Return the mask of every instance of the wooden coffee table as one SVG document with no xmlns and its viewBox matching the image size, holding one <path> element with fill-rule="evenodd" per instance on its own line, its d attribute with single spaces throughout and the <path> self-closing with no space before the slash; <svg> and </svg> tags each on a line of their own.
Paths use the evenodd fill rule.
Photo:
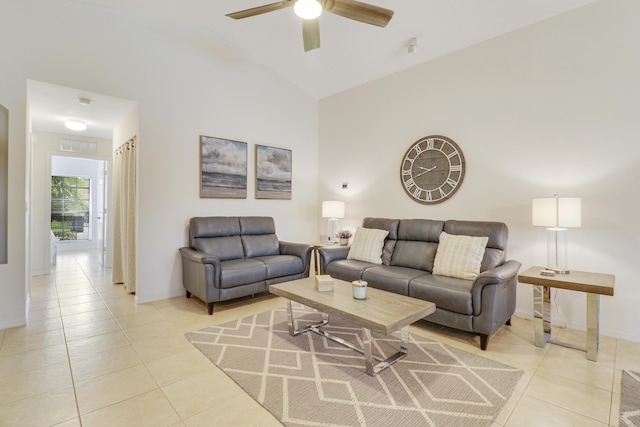
<svg viewBox="0 0 640 427">
<path fill-rule="evenodd" d="M 352 283 L 334 279 L 334 290 L 329 292 L 320 292 L 316 290 L 314 276 L 303 279 L 271 285 L 269 289 L 271 293 L 288 299 L 288 317 L 289 333 L 293 336 L 310 331 L 346 346 L 364 355 L 366 373 L 373 376 L 408 354 L 409 325 L 433 313 L 436 308 L 434 303 L 368 287 L 366 300 L 357 300 L 352 298 Z M 329 315 L 335 315 L 351 322 L 363 330 L 363 349 L 339 337 L 334 336 L 319 328 L 329 322 Z M 372 353 L 372 345 L 371 331 L 388 335 L 398 330 L 401 330 L 400 351 L 385 359 Z M 323 315 L 323 320 L 316 324 L 312 324 L 296 330 L 294 324 L 291 302 L 294 301 L 317 310 Z M 375 364 L 374 359 L 380 363 Z"/>
</svg>

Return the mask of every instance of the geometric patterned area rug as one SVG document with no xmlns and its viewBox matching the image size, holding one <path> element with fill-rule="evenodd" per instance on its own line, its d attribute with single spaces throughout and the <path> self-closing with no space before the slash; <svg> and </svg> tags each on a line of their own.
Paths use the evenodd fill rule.
<svg viewBox="0 0 640 427">
<path fill-rule="evenodd" d="M 626 370 L 622 370 L 622 388 L 619 426 L 622 427 L 627 426 L 640 427 L 640 373 Z"/>
<path fill-rule="evenodd" d="M 293 337 L 289 335 L 286 307 L 186 334 L 187 339 L 252 397 L 286 426 L 489 426 L 509 398 L 522 374 L 521 370 L 412 334 L 407 356 L 373 377 L 365 374 L 363 355 L 314 333 L 307 332 Z M 361 329 L 350 327 L 343 319 L 333 316 L 323 329 L 362 347 Z M 399 336 L 375 336 L 371 348 L 385 358 L 398 351 Z M 296 329 L 320 319 L 320 314 L 295 303 Z"/>
</svg>

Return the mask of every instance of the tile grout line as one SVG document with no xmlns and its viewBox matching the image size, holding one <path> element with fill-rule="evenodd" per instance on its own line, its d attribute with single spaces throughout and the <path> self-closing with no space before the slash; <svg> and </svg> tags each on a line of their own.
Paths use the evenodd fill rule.
<svg viewBox="0 0 640 427">
<path fill-rule="evenodd" d="M 91 284 L 92 287 L 99 296 L 100 299 L 107 309 L 120 330 L 135 353 L 139 358 L 146 371 L 153 380 L 157 388 L 162 394 L 176 414 L 181 422 L 185 420 L 180 415 L 177 409 L 171 401 L 152 373 L 147 365 L 147 363 L 143 358 L 118 319 L 116 317 L 108 303 L 104 300 L 103 296 L 95 287 L 92 280 L 86 273 L 84 269 L 80 266 L 81 269 Z M 115 402 L 102 408 L 96 409 L 96 411 L 112 406 L 116 405 L 130 399 L 141 396 L 151 391 L 147 391 L 136 396 L 133 396 L 118 402 Z M 165 320 L 170 321 L 165 315 L 161 313 Z"/>
<path fill-rule="evenodd" d="M 616 338 L 615 342 L 614 359 L 613 369 L 613 373 L 611 381 L 611 392 L 609 409 L 609 416 L 608 425 L 612 427 L 616 426 L 615 422 L 612 418 L 614 414 L 613 413 L 614 404 L 615 386 L 615 382 L 617 366 L 618 348 L 618 341 Z M 616 419 L 619 419 L 620 414 L 618 413 Z M 620 405 L 619 412 L 621 409 L 621 400 Z M 613 420 L 614 424 L 611 424 Z M 622 378 L 622 371 L 621 376 Z"/>
<path fill-rule="evenodd" d="M 80 411 L 78 397 L 76 387 L 76 382 L 74 378 L 73 369 L 71 363 L 71 359 L 69 351 L 68 343 L 67 339 L 65 322 L 60 307 L 60 299 L 58 289 L 57 264 L 54 273 L 54 285 L 56 292 L 56 296 L 58 303 L 58 309 L 60 313 L 60 317 L 62 326 L 63 335 L 65 343 L 65 347 L 67 355 L 67 360 L 73 389 L 77 416 L 80 427 L 82 427 L 82 419 L 80 415 Z M 75 262 L 75 256 L 74 259 Z"/>
<path fill-rule="evenodd" d="M 142 359 L 114 314 L 104 299 L 102 294 L 96 288 L 91 278 L 83 267 L 81 263 L 76 260 L 75 256 L 71 255 L 86 279 L 90 284 L 93 290 L 107 310 L 112 319 L 115 321 L 119 329 L 123 334 L 144 365 L 148 373 L 153 377 L 146 366 L 145 362 Z M 82 427 L 82 421 L 76 388 L 76 382 L 73 375 L 73 370 L 71 366 L 70 356 L 68 348 L 68 343 L 66 335 L 66 330 L 63 317 L 61 312 L 61 319 L 63 327 L 63 333 L 65 340 L 65 346 L 67 350 L 67 357 L 69 365 L 76 404 L 76 408 L 80 425 Z M 105 406 L 108 407 L 123 402 L 121 401 Z M 93 411 L 87 413 L 89 413 L 97 411 L 104 408 L 100 408 Z M 58 296 L 57 284 L 56 286 L 56 295 Z M 54 274 L 54 278 L 57 282 L 57 279 Z M 124 401 L 130 399 L 129 398 L 122 400 Z M 58 298 L 58 304 L 59 302 L 59 296 Z"/>
</svg>

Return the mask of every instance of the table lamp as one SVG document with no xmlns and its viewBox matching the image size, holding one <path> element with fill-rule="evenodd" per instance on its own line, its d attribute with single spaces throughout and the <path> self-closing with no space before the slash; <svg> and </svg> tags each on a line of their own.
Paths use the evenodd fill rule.
<svg viewBox="0 0 640 427">
<path fill-rule="evenodd" d="M 533 199 L 532 210 L 532 224 L 535 226 L 543 226 L 547 227 L 547 269 L 552 270 L 556 273 L 561 274 L 569 274 L 567 251 L 567 227 L 581 227 L 581 198 L 561 198 L 556 195 L 552 198 L 539 198 Z"/>
<path fill-rule="evenodd" d="M 328 241 L 335 244 L 338 230 L 338 218 L 344 218 L 345 214 L 345 203 L 341 201 L 322 201 L 322 218 L 328 218 Z"/>
</svg>

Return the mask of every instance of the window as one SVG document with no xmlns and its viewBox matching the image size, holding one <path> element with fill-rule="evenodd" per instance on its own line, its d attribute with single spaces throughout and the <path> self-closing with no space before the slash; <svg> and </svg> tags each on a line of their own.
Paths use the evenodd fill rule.
<svg viewBox="0 0 640 427">
<path fill-rule="evenodd" d="M 74 177 L 51 176 L 51 229 L 55 236 L 60 240 L 89 240 L 90 196 L 90 178 Z"/>
<path fill-rule="evenodd" d="M 84 153 L 97 154 L 97 143 L 88 141 L 79 141 L 75 140 L 63 139 L 60 149 L 63 151 L 78 152 Z"/>
</svg>

